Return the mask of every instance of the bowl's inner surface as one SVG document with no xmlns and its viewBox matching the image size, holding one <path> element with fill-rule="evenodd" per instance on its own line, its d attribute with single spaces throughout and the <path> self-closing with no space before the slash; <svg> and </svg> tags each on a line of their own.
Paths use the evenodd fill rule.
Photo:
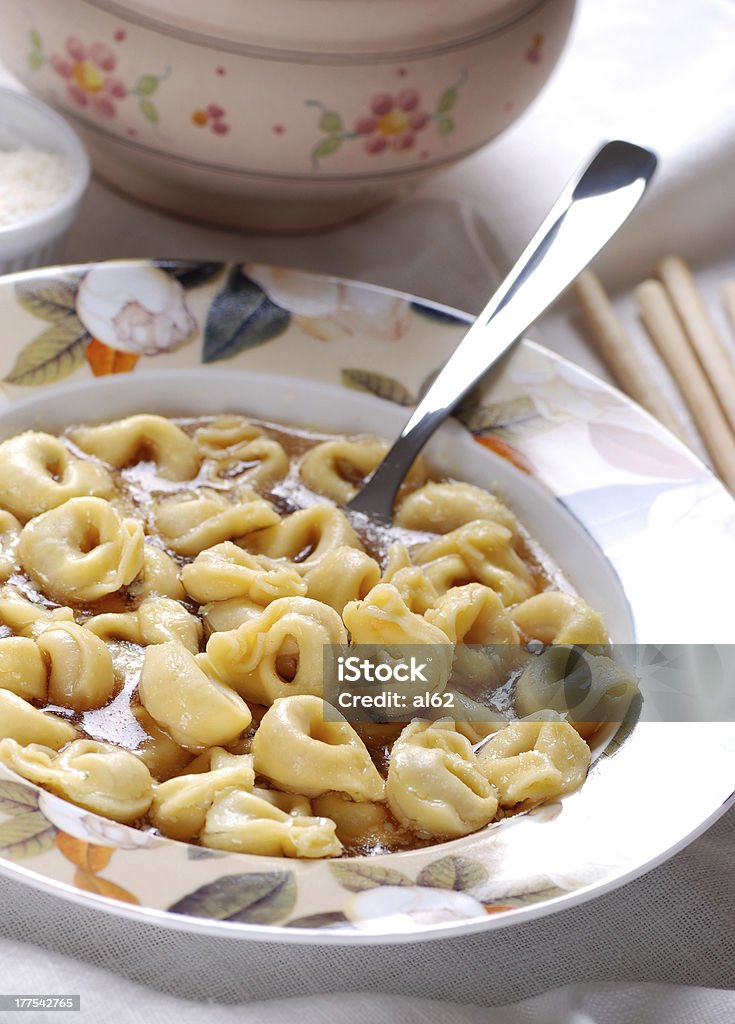
<svg viewBox="0 0 735 1024">
<path fill-rule="evenodd" d="M 381 399 L 321 383 L 273 375 L 198 369 L 154 372 L 143 375 L 126 375 L 56 388 L 42 396 L 26 399 L 0 412 L 0 436 L 7 437 L 31 428 L 58 434 L 71 424 L 92 423 L 143 412 L 169 416 L 200 416 L 231 412 L 292 426 L 348 434 L 371 434 L 390 439 L 398 435 L 407 417 L 406 411 Z M 636 639 L 631 609 L 616 573 L 584 528 L 545 487 L 475 442 L 468 431 L 452 420 L 442 427 L 425 451 L 429 462 L 439 473 L 489 489 L 508 503 L 532 537 L 562 571 L 573 587 L 603 618 L 615 643 L 627 644 Z"/>
</svg>

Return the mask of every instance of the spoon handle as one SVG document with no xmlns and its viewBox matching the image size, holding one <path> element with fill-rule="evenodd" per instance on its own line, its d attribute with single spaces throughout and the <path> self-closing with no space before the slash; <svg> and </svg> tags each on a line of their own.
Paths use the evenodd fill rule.
<svg viewBox="0 0 735 1024">
<path fill-rule="evenodd" d="M 602 146 L 580 174 L 573 177 L 507 277 L 457 347 L 409 419 L 403 431 L 368 482 L 349 504 L 348 509 L 389 524 L 396 494 L 413 461 L 440 424 L 489 369 L 505 354 L 521 335 L 568 286 L 625 221 L 643 195 L 658 163 L 653 152 L 624 141 L 611 141 Z"/>
</svg>

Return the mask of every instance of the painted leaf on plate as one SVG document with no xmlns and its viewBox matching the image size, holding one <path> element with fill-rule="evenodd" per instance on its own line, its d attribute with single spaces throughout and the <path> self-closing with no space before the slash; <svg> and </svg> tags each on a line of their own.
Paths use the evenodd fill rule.
<svg viewBox="0 0 735 1024">
<path fill-rule="evenodd" d="M 348 919 L 341 911 L 317 913 L 293 919 L 287 923 L 286 927 L 291 928 L 328 928 L 338 926 L 350 925 Z"/>
<path fill-rule="evenodd" d="M 631 473 L 658 478 L 682 480 L 694 479 L 698 474 L 687 453 L 683 454 L 650 434 L 616 424 L 601 422 L 589 422 L 588 428 L 591 441 L 595 449 L 609 465 L 626 470 Z"/>
<path fill-rule="evenodd" d="M 13 860 L 20 860 L 38 855 L 53 847 L 56 830 L 38 809 L 31 809 L 0 822 L 0 856 Z"/>
<path fill-rule="evenodd" d="M 19 354 L 13 367 L 3 379 L 7 383 L 19 386 L 43 386 L 55 382 L 68 376 L 84 362 L 84 347 L 90 336 L 75 314 L 68 315 L 54 323 L 25 346 Z"/>
<path fill-rule="evenodd" d="M 66 278 L 32 278 L 31 280 L 19 282 L 15 287 L 15 298 L 19 305 L 34 316 L 52 323 L 62 320 L 71 314 L 75 314 L 75 308 L 78 280 L 70 280 Z"/>
<path fill-rule="evenodd" d="M 394 869 L 373 865 L 358 863 L 338 862 L 329 864 L 331 872 L 339 883 L 346 889 L 352 892 L 358 892 L 383 886 L 410 886 L 414 884 L 406 875 Z"/>
<path fill-rule="evenodd" d="M 411 305 L 412 310 L 426 318 L 441 323 L 467 326 L 472 322 L 474 318 L 468 314 L 464 315 L 458 312 L 456 313 L 450 310 L 438 308 L 430 304 L 412 300 Z"/>
<path fill-rule="evenodd" d="M 460 891 L 471 889 L 485 882 L 488 876 L 487 871 L 480 862 L 472 859 L 453 856 L 446 856 L 427 865 L 418 873 L 416 884 L 422 886 Z"/>
<path fill-rule="evenodd" d="M 135 92 L 140 96 L 149 96 L 158 90 L 159 80 L 155 75 L 147 74 L 140 77 L 135 84 Z"/>
<path fill-rule="evenodd" d="M 23 784 L 10 781 L 0 780 L 0 812 L 8 816 L 16 816 L 38 808 L 38 793 L 31 787 Z"/>
<path fill-rule="evenodd" d="M 372 371 L 355 368 L 342 368 L 341 373 L 341 379 L 343 386 L 369 393 L 404 406 L 410 406 L 414 404 L 414 397 L 407 387 L 394 378 Z"/>
<path fill-rule="evenodd" d="M 230 272 L 222 289 L 215 297 L 210 306 L 205 327 L 202 362 L 211 363 L 230 358 L 247 349 L 264 343 L 283 333 L 289 325 L 291 313 L 272 302 L 260 286 L 240 272 L 239 267 L 233 267 Z"/>
<path fill-rule="evenodd" d="M 227 264 L 220 262 L 179 262 L 157 261 L 156 265 L 177 279 L 182 286 L 187 290 L 209 283 L 221 275 Z"/>
<path fill-rule="evenodd" d="M 74 874 L 74 885 L 82 890 L 126 903 L 139 904 L 139 900 L 130 892 L 107 879 L 101 877 L 87 870 L 77 869 Z"/>
<path fill-rule="evenodd" d="M 225 876 L 199 888 L 167 908 L 173 913 L 226 921 L 255 924 L 272 924 L 284 920 L 295 906 L 297 891 L 294 877 L 291 871 L 281 871 Z"/>
<path fill-rule="evenodd" d="M 93 874 L 99 873 L 107 866 L 114 852 L 114 848 L 93 844 L 63 832 L 59 831 L 55 837 L 55 844 L 64 857 L 80 869 Z"/>
<path fill-rule="evenodd" d="M 524 425 L 531 421 L 539 418 L 539 413 L 532 399 L 527 396 L 521 396 L 510 400 L 482 405 L 475 402 L 466 403 L 457 411 L 457 418 L 470 430 L 474 433 L 482 433 L 488 431 L 501 432 Z"/>
</svg>

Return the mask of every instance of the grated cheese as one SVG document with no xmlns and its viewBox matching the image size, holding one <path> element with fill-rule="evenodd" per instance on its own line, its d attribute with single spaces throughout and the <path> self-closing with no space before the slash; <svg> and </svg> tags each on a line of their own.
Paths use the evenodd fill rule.
<svg viewBox="0 0 735 1024">
<path fill-rule="evenodd" d="M 70 160 L 62 154 L 48 152 L 27 144 L 13 150 L 0 150 L 0 228 L 21 222 L 54 203 L 69 189 L 72 179 L 72 170 Z"/>
</svg>

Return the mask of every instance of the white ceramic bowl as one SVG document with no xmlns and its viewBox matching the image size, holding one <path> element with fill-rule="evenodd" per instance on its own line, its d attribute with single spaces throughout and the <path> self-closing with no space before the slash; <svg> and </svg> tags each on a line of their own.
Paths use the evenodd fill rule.
<svg viewBox="0 0 735 1024">
<path fill-rule="evenodd" d="M 174 4 L 167 0 L 28 0 L 23 4 L 0 0 L 0 56 L 28 87 L 74 118 L 85 135 L 97 170 L 112 183 L 146 201 L 194 217 L 258 229 L 293 230 L 325 226 L 359 214 L 415 186 L 421 178 L 476 150 L 510 124 L 535 97 L 556 63 L 569 29 L 575 0 L 269 0 L 215 0 L 205 5 L 189 0 Z"/>
<path fill-rule="evenodd" d="M 16 223 L 0 227 L 0 274 L 55 262 L 58 258 L 64 236 L 77 214 L 89 180 L 90 166 L 87 154 L 78 136 L 65 120 L 41 101 L 11 89 L 0 88 L 0 147 L 11 150 L 24 143 L 49 152 L 63 154 L 69 160 L 71 167 L 70 185 L 63 195 L 46 207 Z"/>
<path fill-rule="evenodd" d="M 438 846 L 384 856 L 315 863 L 209 852 L 112 823 L 38 790 L 0 766 L 0 870 L 90 907 L 173 927 L 241 939 L 325 943 L 401 942 L 516 925 L 610 890 L 669 856 L 711 823 L 731 800 L 735 784 L 735 729 L 733 717 L 730 579 L 721 569 L 735 561 L 735 502 L 687 448 L 624 396 L 539 346 L 524 341 L 493 377 L 493 387 L 470 417 L 474 435 L 456 423 L 447 423 L 431 448 L 435 462 L 456 475 L 497 488 L 580 590 L 604 614 L 617 641 L 635 640 L 658 656 L 660 643 L 689 645 L 676 722 L 656 707 L 655 676 L 644 681 L 644 716 L 613 756 L 600 757 L 582 788 L 558 804 Z M 408 296 L 343 280 L 260 266 L 172 263 L 164 270 L 139 260 L 14 275 L 0 282 L 0 315 L 8 341 L 0 353 L 0 435 L 147 410 L 165 413 L 237 410 L 291 422 L 392 435 L 407 417 L 406 405 L 461 338 L 467 318 Z M 136 324 L 142 325 L 151 295 L 168 297 L 168 307 L 156 302 L 152 345 L 125 336 L 116 314 L 119 304 L 138 303 Z M 60 305 L 75 324 L 76 348 L 51 328 Z M 183 306 L 193 330 L 174 344 Z M 102 846 L 110 856 L 88 857 L 89 848 Z M 53 307 L 43 305 L 53 287 Z"/>
</svg>

